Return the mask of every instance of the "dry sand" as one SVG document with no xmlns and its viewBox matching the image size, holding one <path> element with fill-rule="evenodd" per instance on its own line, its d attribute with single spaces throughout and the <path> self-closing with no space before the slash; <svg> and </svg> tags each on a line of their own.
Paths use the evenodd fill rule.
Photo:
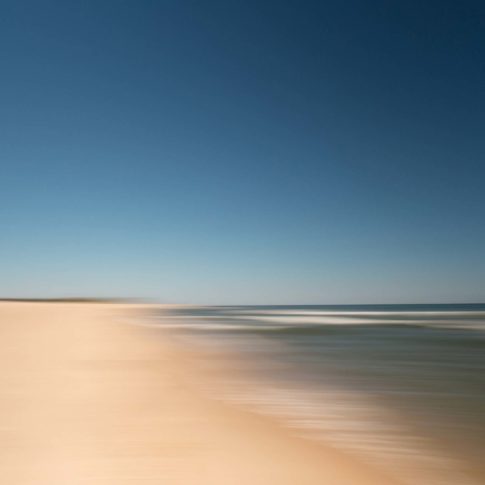
<svg viewBox="0 0 485 485">
<path fill-rule="evenodd" d="M 111 304 L 31 303 L 0 302 L 0 484 L 82 485 L 174 484 L 193 485 L 304 485 L 308 484 L 345 485 L 385 485 L 395 483 L 383 477 L 376 471 L 323 445 L 300 438 L 270 420 L 233 407 L 210 397 L 200 390 L 204 376 L 187 353 L 153 330 L 128 324 L 120 317 L 134 308 Z"/>
</svg>

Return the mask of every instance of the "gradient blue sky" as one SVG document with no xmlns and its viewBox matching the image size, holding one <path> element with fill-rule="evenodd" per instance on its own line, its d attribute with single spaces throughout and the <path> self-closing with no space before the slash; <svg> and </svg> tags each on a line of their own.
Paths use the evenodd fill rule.
<svg viewBox="0 0 485 485">
<path fill-rule="evenodd" d="M 14 0 L 0 2 L 1 87 L 0 94 L 0 294 L 6 296 L 143 296 L 170 302 L 207 303 L 313 303 L 464 302 L 485 301 L 485 8 L 476 1 L 236 1 L 136 0 L 128 1 Z"/>
</svg>

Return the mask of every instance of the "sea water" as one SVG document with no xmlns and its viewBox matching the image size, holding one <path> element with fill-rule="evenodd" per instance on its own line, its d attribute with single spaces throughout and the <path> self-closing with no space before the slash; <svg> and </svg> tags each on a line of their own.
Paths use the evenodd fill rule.
<svg viewBox="0 0 485 485">
<path fill-rule="evenodd" d="M 311 439 L 320 439 L 333 446 L 382 468 L 405 483 L 412 485 L 477 485 L 485 483 L 485 304 L 449 304 L 441 305 L 250 306 L 179 307 L 155 312 L 148 316 L 151 323 L 176 330 L 176 334 L 215 353 L 221 352 L 237 372 L 227 373 L 233 377 L 220 388 L 221 395 L 259 412 L 270 414 Z"/>
</svg>

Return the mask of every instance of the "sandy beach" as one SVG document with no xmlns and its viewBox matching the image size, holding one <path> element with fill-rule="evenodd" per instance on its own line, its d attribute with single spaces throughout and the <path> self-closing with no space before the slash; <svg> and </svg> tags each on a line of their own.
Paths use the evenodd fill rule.
<svg viewBox="0 0 485 485">
<path fill-rule="evenodd" d="M 200 391 L 205 372 L 197 368 L 188 352 L 157 331 L 128 323 L 137 307 L 117 304 L 35 303 L 2 302 L 0 306 L 0 472 L 2 484 L 94 485 L 153 484 L 263 485 L 272 484 L 384 485 L 395 483 L 372 469 L 322 444 L 300 438 L 271 420 L 239 409 Z"/>
</svg>

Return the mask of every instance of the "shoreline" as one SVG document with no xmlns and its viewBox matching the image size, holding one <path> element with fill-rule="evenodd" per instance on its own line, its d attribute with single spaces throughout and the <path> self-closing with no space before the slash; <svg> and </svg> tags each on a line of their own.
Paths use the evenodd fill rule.
<svg viewBox="0 0 485 485">
<path fill-rule="evenodd" d="M 193 352 L 163 337 L 163 331 L 120 322 L 124 318 L 134 319 L 139 310 L 156 305 L 77 303 L 35 303 L 1 302 L 0 307 L 0 376 L 2 380 L 0 391 L 0 458 L 5 485 L 28 484 L 91 484 L 98 485 L 150 483 L 228 485 L 262 484 L 398 485 L 378 471 L 325 445 L 298 437 L 268 418 L 251 413 L 207 395 L 200 387 L 206 377 L 204 370 L 197 367 Z"/>
</svg>

